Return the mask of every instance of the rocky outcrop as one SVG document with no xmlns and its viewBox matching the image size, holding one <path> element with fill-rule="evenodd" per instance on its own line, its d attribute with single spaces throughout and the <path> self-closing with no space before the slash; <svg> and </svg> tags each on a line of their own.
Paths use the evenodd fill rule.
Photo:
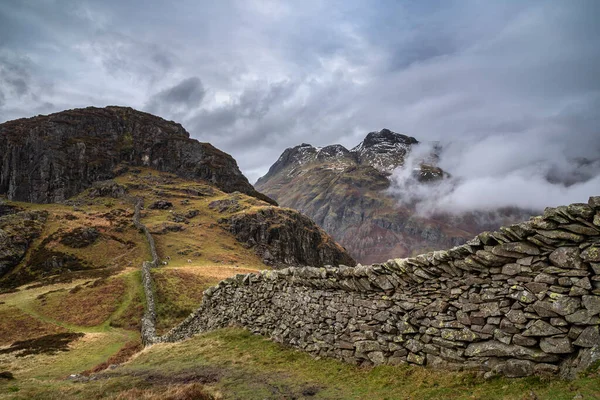
<svg viewBox="0 0 600 400">
<path fill-rule="evenodd" d="M 14 268 L 21 261 L 28 249 L 32 241 L 39 236 L 43 228 L 47 218 L 47 213 L 42 211 L 22 211 L 0 217 L 0 277 L 4 276 Z"/>
<path fill-rule="evenodd" d="M 316 266 L 331 265 L 341 265 L 353 266 L 357 263 L 349 256 L 345 250 L 311 220 L 307 217 L 293 210 L 270 207 L 251 212 L 241 212 L 219 220 L 229 232 L 235 235 L 236 239 L 255 251 L 262 259 L 265 264 L 276 267 L 299 266 L 312 265 Z"/>
<path fill-rule="evenodd" d="M 192 180 L 199 179 L 210 182 L 225 192 L 239 191 L 272 203 L 271 199 L 255 190 L 239 170 L 236 162 L 232 157 L 207 143 L 202 143 L 190 138 L 188 133 L 180 124 L 129 108 L 119 107 L 93 108 L 89 107 L 49 115 L 11 121 L 0 124 L 0 194 L 4 194 L 11 200 L 45 203 L 60 202 L 92 186 L 94 182 L 109 180 L 121 171 L 123 165 L 136 166 L 147 166 Z"/>
<path fill-rule="evenodd" d="M 103 197 L 120 198 L 124 197 L 127 191 L 126 187 L 117 183 L 113 180 L 109 180 L 103 181 L 94 182 L 91 188 L 88 193 L 88 196 L 91 198 Z"/>
<path fill-rule="evenodd" d="M 93 244 L 100 236 L 100 232 L 94 227 L 80 227 L 72 230 L 64 234 L 60 239 L 60 243 L 68 247 L 75 248 L 82 248 L 87 247 Z"/>
<path fill-rule="evenodd" d="M 199 309 L 160 340 L 167 341 L 181 340 L 196 333 L 227 326 L 238 325 L 319 356 L 334 357 L 348 362 L 372 365 L 409 363 L 448 369 L 482 371 L 488 376 L 500 374 L 510 377 L 534 375 L 558 375 L 569 378 L 600 360 L 600 197 L 592 197 L 588 203 L 547 209 L 542 217 L 482 234 L 465 244 L 451 249 L 364 267 L 294 268 L 235 276 L 206 291 Z"/>
<path fill-rule="evenodd" d="M 0 199 L 0 217 L 16 213 L 23 210 L 22 208 L 11 204 L 8 204 Z"/>
<path fill-rule="evenodd" d="M 369 165 L 383 172 L 390 172 L 397 167 L 404 164 L 405 158 L 412 146 L 419 143 L 415 138 L 393 132 L 388 129 L 382 129 L 381 131 L 369 133 L 361 143 L 352 149 L 352 153 L 356 154 L 359 163 L 365 165 Z"/>
<path fill-rule="evenodd" d="M 285 150 L 266 175 L 257 181 L 255 188 L 275 199 L 283 206 L 295 209 L 310 217 L 346 249 L 353 258 L 362 263 L 382 262 L 392 257 L 411 256 L 420 252 L 451 247 L 462 243 L 481 231 L 496 229 L 503 224 L 516 222 L 529 217 L 531 212 L 513 209 L 500 210 L 496 213 L 470 213 L 459 216 L 445 215 L 419 216 L 411 204 L 401 204 L 388 191 L 391 185 L 390 172 L 398 167 L 404 167 L 406 157 L 419 142 L 414 138 L 384 129 L 378 132 L 370 132 L 359 145 L 349 150 L 340 145 L 334 145 L 318 148 L 304 144 Z M 411 172 L 416 184 L 430 184 L 448 177 L 447 173 L 435 165 L 440 149 L 434 145 L 433 153 Z"/>
</svg>

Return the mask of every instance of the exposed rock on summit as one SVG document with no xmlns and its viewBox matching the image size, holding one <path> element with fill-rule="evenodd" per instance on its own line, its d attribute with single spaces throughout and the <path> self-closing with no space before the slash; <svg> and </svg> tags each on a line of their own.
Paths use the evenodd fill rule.
<svg viewBox="0 0 600 400">
<path fill-rule="evenodd" d="M 381 131 L 369 133 L 363 141 L 359 145 L 352 149 L 352 152 L 357 155 L 357 158 L 360 164 L 365 164 L 370 165 L 379 170 L 389 172 L 399 166 L 404 164 L 405 157 L 410 150 L 411 146 L 419 143 L 415 138 L 393 132 L 388 129 L 382 129 Z"/>
<path fill-rule="evenodd" d="M 210 145 L 190 138 L 189 134 L 180 124 L 128 108 L 111 106 L 104 108 L 91 107 L 65 111 L 49 115 L 11 121 L 0 124 L 0 194 L 4 194 L 11 200 L 45 203 L 60 202 L 92 186 L 93 182 L 109 180 L 119 174 L 119 165 L 149 166 L 160 171 L 170 172 L 191 180 L 201 179 L 209 182 L 226 192 L 239 191 L 272 203 L 273 201 L 255 190 L 239 170 L 236 162 L 232 157 Z"/>
</svg>

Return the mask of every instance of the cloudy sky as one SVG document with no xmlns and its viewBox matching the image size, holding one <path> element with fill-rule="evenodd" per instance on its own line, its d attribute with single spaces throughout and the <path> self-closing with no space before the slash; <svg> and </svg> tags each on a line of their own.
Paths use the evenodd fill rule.
<svg viewBox="0 0 600 400">
<path fill-rule="evenodd" d="M 213 144 L 234 156 L 251 182 L 263 174 L 285 148 L 306 142 L 316 145 L 339 143 L 352 148 L 369 132 L 385 127 L 427 141 L 438 140 L 451 143 L 442 161 L 444 167 L 468 185 L 456 204 L 474 196 L 487 199 L 484 205 L 503 203 L 520 195 L 523 205 L 579 200 L 595 191 L 600 195 L 600 181 L 596 180 L 600 150 L 600 0 L 548 1 L 301 0 L 146 1 L 2 0 L 0 7 L 0 121 L 86 106 L 126 105 L 182 122 L 193 137 Z"/>
</svg>

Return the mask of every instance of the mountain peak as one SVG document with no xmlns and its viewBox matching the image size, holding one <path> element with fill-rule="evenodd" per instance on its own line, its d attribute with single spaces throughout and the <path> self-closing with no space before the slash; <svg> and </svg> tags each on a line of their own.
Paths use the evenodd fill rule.
<svg viewBox="0 0 600 400">
<path fill-rule="evenodd" d="M 376 146 L 383 147 L 388 146 L 392 146 L 400 144 L 409 146 L 415 144 L 419 144 L 418 140 L 413 137 L 394 132 L 386 128 L 384 128 L 383 130 L 370 132 L 360 144 L 353 149 L 353 151 L 359 148 L 370 148 Z"/>
<path fill-rule="evenodd" d="M 397 167 L 403 165 L 405 157 L 410 151 L 412 145 L 419 144 L 418 140 L 413 137 L 394 132 L 389 129 L 385 128 L 381 130 L 368 133 L 362 142 L 350 150 L 339 144 L 335 144 L 322 147 L 316 147 L 307 143 L 303 143 L 294 147 L 287 148 L 269 170 L 266 175 L 262 177 L 255 183 L 259 186 L 281 171 L 285 170 L 288 177 L 292 177 L 302 173 L 306 165 L 316 162 L 326 164 L 326 169 L 341 171 L 352 165 L 368 165 L 384 173 L 389 173 Z"/>
<path fill-rule="evenodd" d="M 360 163 L 369 165 L 383 172 L 390 172 L 400 165 L 403 165 L 405 155 L 409 152 L 412 145 L 419 143 L 416 138 L 394 132 L 386 128 L 379 131 L 370 132 L 361 143 L 352 149 L 352 152 L 356 154 Z"/>
</svg>

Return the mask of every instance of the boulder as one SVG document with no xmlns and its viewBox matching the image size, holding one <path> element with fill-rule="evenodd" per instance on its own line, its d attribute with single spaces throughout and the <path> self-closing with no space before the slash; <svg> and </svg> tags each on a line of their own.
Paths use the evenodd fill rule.
<svg viewBox="0 0 600 400">
<path fill-rule="evenodd" d="M 499 246 L 501 250 L 512 253 L 516 253 L 530 255 L 539 255 L 540 251 L 538 247 L 528 242 L 514 242 L 504 243 Z"/>
<path fill-rule="evenodd" d="M 573 352 L 574 350 L 570 340 L 566 337 L 562 338 L 556 337 L 545 337 L 540 340 L 540 347 L 544 352 L 552 354 L 567 354 Z"/>
<path fill-rule="evenodd" d="M 580 254 L 579 248 L 575 247 L 559 247 L 550 254 L 549 258 L 552 264 L 560 268 L 575 268 L 579 269 L 584 268 L 581 259 L 579 258 Z"/>
<path fill-rule="evenodd" d="M 594 347 L 600 345 L 600 335 L 598 326 L 590 326 L 585 328 L 573 344 L 577 346 L 584 347 Z"/>
<path fill-rule="evenodd" d="M 508 359 L 506 363 L 499 365 L 498 370 L 505 376 L 511 378 L 526 377 L 534 374 L 534 366 L 535 365 L 532 361 L 515 359 Z"/>
<path fill-rule="evenodd" d="M 594 245 L 587 248 L 581 252 L 581 257 L 584 261 L 589 262 L 600 262 L 600 246 Z"/>
<path fill-rule="evenodd" d="M 596 295 L 584 295 L 586 296 L 582 296 L 583 305 L 589 312 L 592 315 L 600 314 L 600 296 Z"/>
<path fill-rule="evenodd" d="M 529 326 L 527 330 L 523 332 L 522 336 L 551 336 L 563 333 L 560 329 L 554 327 L 548 323 L 542 320 L 536 320 Z"/>
<path fill-rule="evenodd" d="M 173 204 L 171 202 L 164 200 L 158 200 L 150 204 L 149 208 L 151 209 L 164 210 L 173 208 Z"/>
<path fill-rule="evenodd" d="M 529 348 L 514 344 L 513 345 L 509 345 L 496 341 L 487 341 L 483 342 L 470 343 L 465 352 L 465 356 L 472 357 L 513 357 L 522 360 L 527 360 L 539 362 L 553 362 L 558 360 L 557 355 L 552 355 L 536 349 Z"/>
</svg>

